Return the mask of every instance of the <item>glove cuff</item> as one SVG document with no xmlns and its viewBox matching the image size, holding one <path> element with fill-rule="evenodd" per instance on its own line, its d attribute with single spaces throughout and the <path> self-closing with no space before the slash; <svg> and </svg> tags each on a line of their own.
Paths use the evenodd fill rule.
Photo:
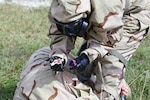
<svg viewBox="0 0 150 100">
<path fill-rule="evenodd" d="M 90 62 L 88 57 L 85 53 L 81 53 L 80 56 L 79 56 L 81 60 L 86 59 L 86 61 L 89 65 L 89 61 Z"/>
<path fill-rule="evenodd" d="M 63 71 L 64 69 L 65 60 L 64 59 L 57 56 L 54 56 L 50 58 L 50 61 L 49 59 L 51 69 L 55 71 Z"/>
<path fill-rule="evenodd" d="M 49 57 L 49 58 L 57 56 L 55 57 L 58 57 L 64 59 L 64 65 L 66 65 L 68 61 L 68 59 L 66 55 L 67 54 L 54 54 L 50 56 Z"/>
</svg>

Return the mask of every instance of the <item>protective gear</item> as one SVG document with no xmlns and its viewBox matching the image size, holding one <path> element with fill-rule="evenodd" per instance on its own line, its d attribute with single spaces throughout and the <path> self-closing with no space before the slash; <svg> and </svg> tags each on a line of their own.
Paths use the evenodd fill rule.
<svg viewBox="0 0 150 100">
<path fill-rule="evenodd" d="M 89 63 L 89 60 L 86 54 L 82 53 L 80 56 L 75 59 L 77 65 L 76 66 L 77 70 L 81 72 L 85 70 L 85 69 Z"/>
<path fill-rule="evenodd" d="M 71 69 L 76 68 L 79 73 L 77 76 L 80 81 L 80 82 L 85 83 L 90 79 L 92 72 L 94 68 L 88 66 L 89 62 L 89 60 L 86 54 L 82 53 L 81 55 L 74 60 L 75 59 L 70 60 L 70 64 L 69 64 L 71 67 Z M 90 68 L 87 68 L 88 67 Z"/>
<path fill-rule="evenodd" d="M 53 56 L 55 57 L 51 57 L 50 60 L 49 59 L 51 69 L 55 71 L 63 71 L 64 69 L 65 60 L 64 59 L 57 56 Z"/>
<path fill-rule="evenodd" d="M 59 31 L 65 35 L 69 36 L 70 37 L 77 37 L 75 36 L 83 37 L 85 34 L 86 28 L 88 27 L 88 23 L 86 22 L 81 18 L 81 19 L 76 20 L 72 22 L 66 23 L 59 22 L 58 20 L 54 19 L 56 23 L 56 25 Z"/>
<path fill-rule="evenodd" d="M 92 62 L 93 63 L 88 64 L 86 68 L 85 68 L 83 72 L 82 72 L 77 76 L 80 81 L 81 82 L 87 85 L 90 85 L 94 84 L 90 79 L 92 74 L 93 74 L 95 67 L 96 67 L 94 63 L 98 61 L 96 60 Z M 91 86 L 92 88 L 95 86 Z M 90 81 L 90 84 L 89 83 Z"/>
</svg>

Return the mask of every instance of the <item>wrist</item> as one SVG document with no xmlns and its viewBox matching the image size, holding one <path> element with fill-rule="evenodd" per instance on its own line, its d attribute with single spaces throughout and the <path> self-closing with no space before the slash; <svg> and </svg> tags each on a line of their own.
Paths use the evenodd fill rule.
<svg viewBox="0 0 150 100">
<path fill-rule="evenodd" d="M 55 71 L 63 71 L 64 69 L 65 59 L 61 58 L 57 56 L 54 56 L 49 59 L 50 64 L 50 68 Z"/>
</svg>

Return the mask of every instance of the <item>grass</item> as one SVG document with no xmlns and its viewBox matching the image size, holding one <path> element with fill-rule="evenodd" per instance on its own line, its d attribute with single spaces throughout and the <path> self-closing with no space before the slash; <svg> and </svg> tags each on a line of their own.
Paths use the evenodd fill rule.
<svg viewBox="0 0 150 100">
<path fill-rule="evenodd" d="M 49 26 L 49 22 L 47 16 L 48 8 L 33 9 L 29 9 L 23 8 L 19 6 L 14 6 L 6 4 L 4 5 L 0 5 L 0 12 L 1 10 L 0 19 L 0 100 L 12 100 L 13 95 L 16 87 L 16 83 L 18 82 L 19 76 L 23 66 L 28 59 L 31 55 L 34 52 L 38 49 L 45 46 L 48 46 L 50 41 L 48 37 L 47 37 Z M 149 53 L 150 49 L 150 37 L 147 37 L 142 43 L 135 54 L 133 56 L 131 60 L 129 61 L 126 73 L 126 77 L 125 77 L 130 86 L 132 90 L 132 100 L 150 100 L 150 63 L 149 61 L 150 57 Z M 77 49 L 73 49 L 72 54 L 74 54 L 77 50 Z"/>
</svg>

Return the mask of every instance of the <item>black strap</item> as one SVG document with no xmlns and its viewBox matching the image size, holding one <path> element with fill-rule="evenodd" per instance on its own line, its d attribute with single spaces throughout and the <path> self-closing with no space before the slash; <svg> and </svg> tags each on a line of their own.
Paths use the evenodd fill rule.
<svg viewBox="0 0 150 100">
<path fill-rule="evenodd" d="M 88 23 L 86 22 L 81 18 L 79 19 L 71 22 L 65 23 L 59 22 L 58 20 L 54 19 L 57 27 L 60 32 L 65 35 L 71 37 L 76 37 L 77 36 L 82 37 L 86 34 L 86 30 L 88 26 Z"/>
</svg>

